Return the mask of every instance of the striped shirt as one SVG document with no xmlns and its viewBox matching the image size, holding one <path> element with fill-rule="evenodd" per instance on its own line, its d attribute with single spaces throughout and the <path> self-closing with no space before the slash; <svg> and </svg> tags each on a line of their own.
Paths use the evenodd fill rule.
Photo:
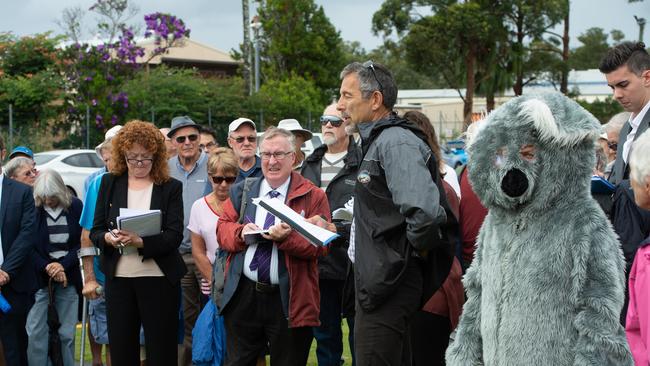
<svg viewBox="0 0 650 366">
<path fill-rule="evenodd" d="M 69 249 L 68 245 L 69 233 L 67 218 L 63 213 L 63 207 L 51 208 L 44 205 L 44 209 L 47 214 L 46 221 L 48 229 L 49 239 L 49 256 L 53 259 L 58 259 L 66 255 L 67 255 Z"/>
<path fill-rule="evenodd" d="M 324 154 L 321 164 L 321 189 L 325 190 L 329 184 L 342 168 L 344 168 L 344 159 L 347 155 L 347 151 L 344 151 L 340 153 L 332 154 L 328 153 Z"/>
</svg>

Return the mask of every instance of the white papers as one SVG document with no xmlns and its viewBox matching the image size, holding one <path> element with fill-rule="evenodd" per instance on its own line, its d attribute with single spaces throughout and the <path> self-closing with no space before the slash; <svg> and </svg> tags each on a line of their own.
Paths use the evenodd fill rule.
<svg viewBox="0 0 650 366">
<path fill-rule="evenodd" d="M 263 234 L 268 234 L 269 230 L 267 229 L 263 230 L 259 230 L 251 231 L 244 233 L 244 235 L 248 235 Z"/>
<path fill-rule="evenodd" d="M 339 235 L 307 222 L 304 217 L 294 211 L 280 200 L 276 198 L 255 198 L 251 201 L 256 205 L 265 209 L 290 226 L 311 243 L 316 246 L 328 245 L 330 242 L 339 237 Z"/>
<path fill-rule="evenodd" d="M 120 208 L 120 216 L 116 217 L 117 224 L 117 228 L 121 230 L 133 231 L 141 237 L 146 237 L 160 234 L 161 230 L 161 210 L 140 210 L 136 209 Z"/>
</svg>

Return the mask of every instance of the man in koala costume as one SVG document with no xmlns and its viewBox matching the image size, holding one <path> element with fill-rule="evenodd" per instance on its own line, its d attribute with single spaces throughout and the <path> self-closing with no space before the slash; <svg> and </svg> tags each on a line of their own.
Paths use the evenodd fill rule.
<svg viewBox="0 0 650 366">
<path fill-rule="evenodd" d="M 470 148 L 469 178 L 476 193 L 489 212 L 480 231 L 474 260 L 463 281 L 467 292 L 467 298 L 454 341 L 447 350 L 446 357 L 448 366 L 595 365 L 633 365 L 619 315 L 623 304 L 624 278 L 624 263 L 620 245 L 604 214 L 590 195 L 590 178 L 595 162 L 594 143 L 600 129 L 598 121 L 575 102 L 558 93 L 513 98 L 490 115 Z"/>
</svg>

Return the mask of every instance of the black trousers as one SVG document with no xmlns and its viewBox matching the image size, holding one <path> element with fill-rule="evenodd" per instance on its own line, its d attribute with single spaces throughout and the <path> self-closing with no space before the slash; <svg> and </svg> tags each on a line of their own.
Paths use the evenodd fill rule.
<svg viewBox="0 0 650 366">
<path fill-rule="evenodd" d="M 357 366 L 403 365 L 411 365 L 411 355 L 409 337 L 409 325 L 414 314 L 420 308 L 422 288 L 422 271 L 415 259 L 411 258 L 398 287 L 388 300 L 377 308 L 370 312 L 365 312 L 357 302 L 356 311 L 354 336 L 355 344 L 355 361 Z"/>
<path fill-rule="evenodd" d="M 237 290 L 223 313 L 226 332 L 226 357 L 225 366 L 254 366 L 258 357 L 268 344 L 270 352 L 270 360 L 271 366 L 306 366 L 310 348 L 312 333 L 312 327 L 289 328 L 283 312 L 279 288 L 261 290 L 257 288 L 255 282 L 241 276 Z"/>
<path fill-rule="evenodd" d="M 141 323 L 144 330 L 147 365 L 177 365 L 178 321 L 178 314 L 180 302 L 180 284 L 171 284 L 166 277 L 142 277 L 130 278 L 116 277 L 107 280 L 106 287 L 107 313 L 108 332 L 112 365 L 136 366 L 140 364 L 139 355 L 139 336 Z"/>
<path fill-rule="evenodd" d="M 445 366 L 445 353 L 448 346 L 451 326 L 449 319 L 450 318 L 420 310 L 415 313 L 412 319 L 410 327 L 410 337 L 412 356 L 412 366 Z"/>
<path fill-rule="evenodd" d="M 27 355 L 28 337 L 26 331 L 26 324 L 27 316 L 33 304 L 34 300 L 33 294 L 29 294 L 16 292 L 9 286 L 2 287 L 2 294 L 13 308 L 8 314 L 0 314 L 0 340 L 3 346 L 6 365 L 28 366 Z"/>
</svg>

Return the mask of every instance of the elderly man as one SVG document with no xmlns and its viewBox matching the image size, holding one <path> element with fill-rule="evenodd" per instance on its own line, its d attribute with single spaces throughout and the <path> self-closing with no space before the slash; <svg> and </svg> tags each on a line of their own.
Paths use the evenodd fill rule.
<svg viewBox="0 0 650 366">
<path fill-rule="evenodd" d="M 99 144 L 95 147 L 95 151 L 98 157 L 104 162 L 105 166 L 87 177 L 84 182 L 84 192 L 88 191 L 90 183 L 98 176 L 102 175 L 110 170 L 109 166 L 111 157 L 112 146 L 111 144 L 112 138 L 116 136 L 119 131 L 122 127 L 121 125 L 116 125 L 105 132 L 105 138 L 103 142 Z"/>
<path fill-rule="evenodd" d="M 35 209 L 32 191 L 30 187 L 2 175 L 2 163 L 0 159 L 0 286 L 2 290 L 2 294 L 12 307 L 12 311 L 5 313 L 0 311 L 0 340 L 4 348 L 5 360 L 8 365 L 27 365 L 27 345 L 28 339 L 25 327 L 28 313 L 34 301 L 33 295 L 37 287 L 35 273 L 28 258 L 34 246 L 33 239 L 35 235 Z M 4 142 L 0 136 L 0 151 L 4 151 Z"/>
<path fill-rule="evenodd" d="M 412 316 L 420 307 L 426 281 L 430 280 L 430 276 L 423 277 L 424 257 L 440 257 L 440 276 L 446 276 L 452 259 L 442 246 L 439 225 L 445 223 L 447 218 L 438 184 L 440 180 L 435 159 L 421 130 L 392 112 L 397 96 L 397 87 L 390 71 L 381 65 L 369 61 L 363 64 L 355 62 L 346 66 L 341 73 L 340 97 L 337 106 L 344 120 L 358 128 L 362 141 L 363 160 L 360 165 L 355 188 L 354 217 L 349 253 L 355 269 L 356 298 L 355 337 L 355 353 L 357 365 L 401 365 L 410 363 L 407 338 L 409 322 Z"/>
<path fill-rule="evenodd" d="M 301 170 L 305 157 L 305 155 L 301 148 L 304 142 L 310 140 L 313 136 L 312 132 L 303 128 L 300 124 L 298 120 L 294 119 L 284 119 L 278 122 L 278 128 L 282 128 L 292 132 L 295 138 L 295 142 L 296 161 L 294 164 L 294 170 L 299 171 Z"/>
<path fill-rule="evenodd" d="M 202 297 L 200 290 L 200 273 L 194 262 L 191 251 L 191 239 L 189 230 L 187 229 L 192 205 L 198 199 L 204 196 L 208 180 L 207 167 L 208 155 L 200 150 L 199 143 L 200 126 L 187 116 L 181 116 L 172 119 L 171 128 L 167 135 L 171 140 L 177 151 L 177 156 L 170 158 L 168 162 L 171 177 L 183 182 L 184 227 L 183 240 L 180 246 L 179 250 L 188 269 L 187 273 L 181 280 L 181 286 L 183 294 L 184 336 L 183 346 L 179 353 L 179 365 L 191 365 L 192 330 L 201 309 Z"/>
<path fill-rule="evenodd" d="M 226 366 L 253 364 L 268 343 L 270 351 L 271 364 L 286 365 L 306 365 L 311 341 L 312 326 L 319 326 L 319 299 L 317 258 L 326 252 L 324 248 L 315 246 L 265 210 L 251 203 L 253 198 L 275 198 L 281 200 L 292 209 L 306 217 L 321 216 L 329 219 L 330 213 L 325 193 L 291 169 L 295 159 L 293 134 L 283 129 L 271 128 L 262 137 L 260 153 L 262 160 L 263 177 L 248 179 L 232 187 L 230 198 L 224 205 L 224 211 L 218 223 L 217 234 L 221 249 L 229 252 L 229 264 L 220 308 L 223 315 L 227 334 Z M 262 229 L 268 229 L 268 234 L 257 235 L 250 233 Z M 238 217 L 243 204 L 243 218 Z"/>
<path fill-rule="evenodd" d="M 255 155 L 257 147 L 257 140 L 256 125 L 252 120 L 245 118 L 238 118 L 230 123 L 229 127 L 228 144 L 233 150 L 239 161 L 239 166 L 240 170 L 236 182 L 241 181 L 248 177 L 262 177 L 261 160 Z"/>
<path fill-rule="evenodd" d="M 325 191 L 332 211 L 343 207 L 352 198 L 358 169 L 361 159 L 361 152 L 353 137 L 345 133 L 349 122 L 342 119 L 340 113 L 336 108 L 336 104 L 332 104 L 325 109 L 320 119 L 324 144 L 316 148 L 305 161 L 301 171 L 301 175 Z M 319 286 L 321 295 L 320 312 L 321 326 L 313 328 L 313 334 L 317 341 L 316 352 L 319 366 L 339 366 L 343 349 L 341 325 L 341 314 L 346 315 L 350 332 L 350 349 L 354 351 L 353 341 L 354 327 L 354 313 L 345 311 L 354 307 L 353 300 L 351 306 L 343 306 L 345 298 L 343 291 L 350 263 L 346 253 L 348 246 L 350 221 L 335 221 L 336 230 L 342 237 L 331 245 L 328 255 L 319 259 Z"/>
</svg>

